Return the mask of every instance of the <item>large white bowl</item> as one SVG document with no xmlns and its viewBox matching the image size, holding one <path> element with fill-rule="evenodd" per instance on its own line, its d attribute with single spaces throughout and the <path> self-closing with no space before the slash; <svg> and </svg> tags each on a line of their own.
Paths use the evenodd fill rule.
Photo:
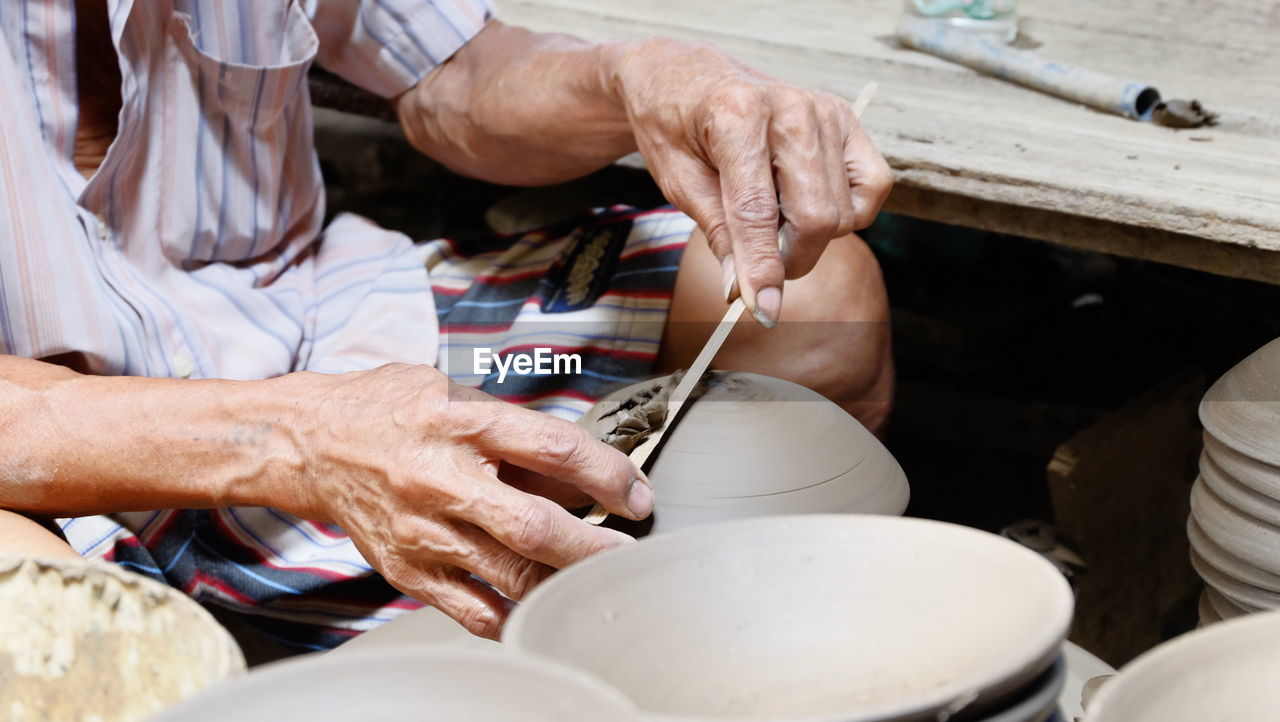
<svg viewBox="0 0 1280 722">
<path fill-rule="evenodd" d="M 1105 683 L 1088 708 L 1087 722 L 1274 722 L 1280 718 L 1280 698 L 1276 682 L 1280 675 L 1280 613 L 1266 613 L 1218 623 L 1179 637 L 1152 650 L 1125 666 L 1115 678 Z"/>
<path fill-rule="evenodd" d="M 646 713 L 665 718 L 871 721 L 928 719 L 951 710 L 987 708 L 1045 671 L 1057 655 L 1071 618 L 1074 597 L 1060 573 L 1039 555 L 1009 540 L 977 530 L 939 522 L 874 515 L 808 515 L 739 520 L 654 537 L 592 557 L 549 578 L 513 613 L 502 639 L 518 651 L 541 655 L 592 673 L 627 694 Z"/>
<path fill-rule="evenodd" d="M 283 720 L 307 720 L 311 722 L 574 722 L 632 722 L 637 719 L 635 707 L 617 691 L 580 672 L 541 660 L 493 652 L 389 648 L 345 655 L 313 655 L 267 665 L 236 682 L 222 686 L 161 713 L 150 722 L 279 722 Z"/>
</svg>

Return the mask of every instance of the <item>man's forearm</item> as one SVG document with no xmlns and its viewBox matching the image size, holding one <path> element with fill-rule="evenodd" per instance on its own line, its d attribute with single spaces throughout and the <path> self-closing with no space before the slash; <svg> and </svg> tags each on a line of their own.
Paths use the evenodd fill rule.
<svg viewBox="0 0 1280 722">
<path fill-rule="evenodd" d="M 460 173 L 492 182 L 516 185 L 548 184 L 580 177 L 637 149 L 628 118 L 614 86 L 613 67 L 624 45 L 594 45 L 568 35 L 538 33 L 492 21 L 453 57 L 397 100 L 397 111 L 407 135 L 416 147 Z"/>
<path fill-rule="evenodd" d="M 0 508 L 50 515 L 74 515 L 168 508 L 204 508 L 228 505 L 277 505 L 304 512 L 310 507 L 299 484 L 302 461 L 294 424 L 296 395 L 269 386 L 290 386 L 288 378 L 255 382 L 205 381 L 84 376 L 54 365 L 0 355 Z"/>
</svg>

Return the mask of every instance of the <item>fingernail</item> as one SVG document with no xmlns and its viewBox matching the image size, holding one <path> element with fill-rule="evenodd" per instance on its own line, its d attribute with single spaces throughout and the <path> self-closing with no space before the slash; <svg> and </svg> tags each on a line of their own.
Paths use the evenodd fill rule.
<svg viewBox="0 0 1280 722">
<path fill-rule="evenodd" d="M 651 488 L 646 482 L 639 479 L 634 479 L 630 486 L 627 503 L 629 509 L 637 519 L 643 519 L 653 512 L 653 493 Z"/>
<path fill-rule="evenodd" d="M 724 290 L 725 302 L 731 302 L 734 290 L 737 280 L 733 254 L 727 254 L 722 261 L 722 281 Z"/>
<path fill-rule="evenodd" d="M 754 318 L 766 328 L 772 328 L 777 324 L 780 313 L 781 301 L 781 290 L 776 287 L 768 287 L 759 291 L 756 295 L 756 307 L 753 311 Z"/>
</svg>

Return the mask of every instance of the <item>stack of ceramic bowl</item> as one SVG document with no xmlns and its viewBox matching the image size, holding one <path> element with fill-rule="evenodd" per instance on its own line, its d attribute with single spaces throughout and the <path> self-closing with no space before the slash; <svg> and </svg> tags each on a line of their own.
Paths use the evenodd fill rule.
<svg viewBox="0 0 1280 722">
<path fill-rule="evenodd" d="M 1205 430 L 1199 475 L 1193 488 L 1188 526 L 1192 563 L 1207 585 L 1200 607 L 1202 625 L 1262 610 L 1280 608 L 1280 338 L 1251 355 L 1218 380 L 1203 399 L 1199 413 Z"/>
<path fill-rule="evenodd" d="M 704 395 L 688 406 L 679 423 L 667 435 L 648 475 L 654 486 L 656 504 L 651 532 L 660 533 L 712 522 L 767 515 L 806 513 L 863 513 L 901 515 L 906 509 L 910 494 L 906 477 L 889 451 L 851 415 L 816 392 L 784 380 L 754 374 L 714 372 Z M 603 398 L 584 418 L 583 423 L 602 439 L 606 432 L 599 421 L 641 389 L 652 387 L 652 381 L 625 387 Z"/>
<path fill-rule="evenodd" d="M 1276 680 L 1280 675 L 1280 613 L 1268 613 L 1235 620 L 1184 635 L 1157 647 L 1124 667 L 1117 676 L 1105 682 L 1086 707 L 1086 722 L 1273 722 L 1280 718 L 1280 694 L 1276 694 Z"/>
<path fill-rule="evenodd" d="M 648 721 L 785 720 L 858 722 L 950 719 L 1010 722 L 1043 722 L 1055 717 L 1065 672 L 1060 652 L 1074 606 L 1070 588 L 1055 568 L 1037 554 L 1009 540 L 970 528 L 924 520 L 872 515 L 795 515 L 733 521 L 657 536 L 588 559 L 551 577 L 515 610 L 502 636 L 510 651 L 549 659 L 588 673 L 626 694 Z"/>
</svg>

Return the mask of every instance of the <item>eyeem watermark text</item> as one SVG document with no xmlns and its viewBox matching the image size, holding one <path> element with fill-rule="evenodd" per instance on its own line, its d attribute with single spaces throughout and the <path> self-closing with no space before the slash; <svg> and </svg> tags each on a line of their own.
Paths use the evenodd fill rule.
<svg viewBox="0 0 1280 722">
<path fill-rule="evenodd" d="M 555 354 L 552 348 L 534 348 L 532 353 L 517 353 L 500 356 L 488 348 L 475 348 L 473 355 L 473 372 L 477 375 L 489 376 L 496 365 L 498 373 L 497 383 L 503 383 L 509 372 L 524 376 L 536 376 L 582 374 L 582 357 L 577 354 Z"/>
</svg>

